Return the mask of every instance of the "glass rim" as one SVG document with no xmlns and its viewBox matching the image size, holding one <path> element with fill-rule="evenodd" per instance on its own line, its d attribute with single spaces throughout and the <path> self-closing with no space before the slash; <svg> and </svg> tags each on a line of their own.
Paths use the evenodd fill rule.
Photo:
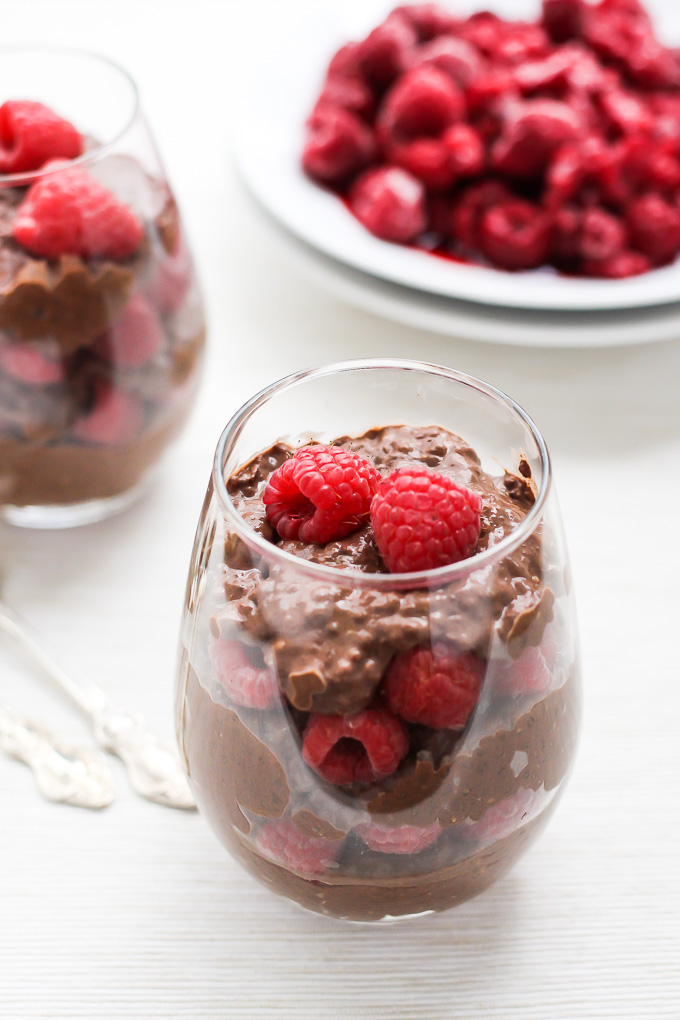
<svg viewBox="0 0 680 1020">
<path fill-rule="evenodd" d="M 294 568 L 320 581 L 389 590 L 431 587 L 457 579 L 501 559 L 519 547 L 533 532 L 538 525 L 551 487 L 552 471 L 550 456 L 544 438 L 533 420 L 519 404 L 501 390 L 471 375 L 434 363 L 405 359 L 368 358 L 336 362 L 294 372 L 264 387 L 241 406 L 231 418 L 220 436 L 213 461 L 212 482 L 226 516 L 249 548 L 282 565 Z M 377 574 L 365 573 L 355 569 L 316 563 L 285 551 L 260 536 L 239 513 L 229 495 L 224 476 L 225 460 L 248 420 L 275 395 L 306 381 L 347 372 L 388 369 L 420 372 L 463 384 L 501 403 L 528 428 L 536 444 L 541 460 L 542 476 L 538 494 L 529 511 L 516 528 L 495 545 L 456 563 L 418 572 Z"/>
<path fill-rule="evenodd" d="M 49 53 L 66 56 L 88 57 L 113 69 L 124 78 L 131 89 L 132 99 L 132 107 L 130 115 L 121 129 L 109 140 L 75 158 L 63 161 L 63 165 L 47 170 L 41 168 L 37 170 L 6 174 L 0 173 L 0 188 L 25 186 L 72 168 L 86 165 L 96 161 L 115 147 L 134 125 L 139 115 L 140 109 L 139 89 L 135 80 L 129 72 L 117 62 L 92 50 L 64 45 L 40 44 L 12 44 L 0 46 L 0 61 L 5 53 Z"/>
</svg>

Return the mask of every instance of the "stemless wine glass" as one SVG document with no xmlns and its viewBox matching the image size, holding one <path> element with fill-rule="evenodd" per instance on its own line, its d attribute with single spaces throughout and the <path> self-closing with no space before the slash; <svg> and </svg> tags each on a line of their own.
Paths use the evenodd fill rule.
<svg viewBox="0 0 680 1020">
<path fill-rule="evenodd" d="M 40 169 L 0 174 L 0 511 L 10 523 L 39 527 L 69 526 L 101 519 L 129 503 L 185 420 L 197 387 L 205 333 L 202 302 L 177 206 L 139 105 L 136 86 L 128 74 L 107 60 L 79 50 L 38 48 L 0 50 L 0 101 L 38 101 L 72 124 L 82 137 L 82 153 L 74 158 L 45 162 Z M 19 144 L 11 117 L 3 115 L 0 141 L 3 157 Z M 17 224 L 38 208 L 39 228 L 17 231 Z M 86 206 L 79 195 L 92 186 L 99 189 Z"/>
<path fill-rule="evenodd" d="M 506 871 L 546 824 L 563 789 L 574 755 L 580 715 L 580 685 L 573 598 L 546 444 L 532 421 L 516 403 L 493 387 L 448 368 L 416 362 L 368 360 L 342 363 L 295 374 L 263 390 L 236 413 L 221 437 L 195 543 L 187 590 L 177 694 L 177 726 L 181 751 L 195 796 L 221 840 L 249 870 L 276 891 L 315 911 L 351 920 L 377 920 L 446 909 L 482 891 Z M 429 465 L 484 481 L 483 529 L 476 554 L 453 565 L 411 574 L 364 572 L 372 554 L 369 530 L 313 550 L 275 541 L 260 498 L 267 478 L 297 444 L 336 441 L 369 457 L 383 473 L 426 436 Z M 449 654 L 467 658 L 481 676 L 477 703 L 462 730 L 398 723 L 409 749 L 393 775 L 345 784 L 310 767 L 310 732 L 339 735 L 333 751 L 343 759 L 366 752 L 373 767 L 371 725 L 380 728 L 386 670 L 412 649 L 426 650 L 439 662 Z M 383 426 L 399 426 L 386 444 Z"/>
</svg>

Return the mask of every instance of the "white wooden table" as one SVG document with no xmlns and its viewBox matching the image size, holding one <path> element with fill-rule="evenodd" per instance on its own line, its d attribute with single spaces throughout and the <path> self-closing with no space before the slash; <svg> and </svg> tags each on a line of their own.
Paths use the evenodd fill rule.
<svg viewBox="0 0 680 1020">
<path fill-rule="evenodd" d="M 680 343 L 608 351 L 535 351 L 455 341 L 395 326 L 340 304 L 300 278 L 268 245 L 239 194 L 229 163 L 229 125 L 241 63 L 258 40 L 251 29 L 304 4 L 282 1 L 23 0 L 3 5 L 3 41 L 58 41 L 95 48 L 116 58 L 134 73 L 184 211 L 209 301 L 211 349 L 201 403 L 148 498 L 121 518 L 77 531 L 47 534 L 2 530 L 3 595 L 33 621 L 62 661 L 98 681 L 122 704 L 144 711 L 158 729 L 170 736 L 177 627 L 191 542 L 218 433 L 234 409 L 254 390 L 290 370 L 344 356 L 421 356 L 480 375 L 515 396 L 538 421 L 551 447 L 578 587 L 586 684 L 586 716 L 578 763 L 563 803 L 545 835 L 511 875 L 481 897 L 447 915 L 391 928 L 355 927 L 304 914 L 261 887 L 228 858 L 201 817 L 148 805 L 129 794 L 122 769 L 116 768 L 118 801 L 101 815 L 42 802 L 26 768 L 0 756 L 0 1018 L 36 1018 L 365 1018 L 434 1020 L 475 1016 L 545 1020 L 580 1017 L 680 1017 L 680 766 L 678 662 L 680 453 Z M 80 741 L 85 727 L 42 680 L 2 653 L 0 695 Z"/>
</svg>

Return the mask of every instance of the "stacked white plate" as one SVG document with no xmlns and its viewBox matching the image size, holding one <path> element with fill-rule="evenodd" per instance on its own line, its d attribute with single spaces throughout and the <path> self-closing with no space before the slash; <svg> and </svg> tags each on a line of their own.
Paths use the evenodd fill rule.
<svg viewBox="0 0 680 1020">
<path fill-rule="evenodd" d="M 292 33 L 288 46 L 279 38 L 273 50 L 264 52 L 242 94 L 247 98 L 235 135 L 235 153 L 240 175 L 260 211 L 290 256 L 322 285 L 356 305 L 404 323 L 445 334 L 477 340 L 539 346 L 595 346 L 646 342 L 680 337 L 680 262 L 628 280 L 607 281 L 565 277 L 548 270 L 512 273 L 440 259 L 421 251 L 385 242 L 370 235 L 337 197 L 307 179 L 299 166 L 304 124 L 318 94 L 329 58 L 345 40 L 363 37 L 387 12 L 384 5 L 370 4 L 335 17 L 324 11 Z M 647 0 L 664 36 L 680 40 L 680 5 L 662 0 Z M 538 0 L 497 0 L 492 6 L 498 13 L 515 18 L 536 17 Z"/>
</svg>

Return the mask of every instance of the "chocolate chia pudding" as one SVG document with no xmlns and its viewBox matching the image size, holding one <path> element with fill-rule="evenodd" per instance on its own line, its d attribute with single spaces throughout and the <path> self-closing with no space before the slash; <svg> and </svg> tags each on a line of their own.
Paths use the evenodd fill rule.
<svg viewBox="0 0 680 1020">
<path fill-rule="evenodd" d="M 174 197 L 161 175 L 150 172 L 132 156 L 107 152 L 98 156 L 96 143 L 77 135 L 77 154 L 92 152 L 92 160 L 77 165 L 64 161 L 57 167 L 49 163 L 18 185 L 14 176 L 0 180 L 0 508 L 61 507 L 117 497 L 135 487 L 181 428 L 193 400 L 201 364 L 205 330 L 201 300 Z M 41 129 L 40 117 L 56 115 L 42 106 L 35 125 L 24 109 L 41 105 L 19 102 L 0 106 L 0 119 L 15 116 L 18 145 L 37 144 L 33 133 Z M 0 163 L 8 156 L 0 145 Z"/>
<path fill-rule="evenodd" d="M 302 450 L 280 441 L 224 479 L 231 502 L 249 528 L 290 557 L 272 557 L 207 510 L 199 534 L 190 584 L 178 699 L 178 734 L 196 799 L 223 842 L 247 868 L 276 891 L 315 911 L 353 920 L 370 920 L 447 909 L 482 891 L 509 868 L 544 825 L 556 804 L 574 757 L 580 710 L 578 665 L 572 630 L 569 586 L 558 538 L 544 518 L 516 544 L 506 542 L 531 512 L 538 492 L 526 457 L 491 475 L 465 440 L 440 426 L 394 425 Z M 335 462 L 352 475 L 357 492 L 368 479 L 370 512 L 354 509 L 339 525 L 350 533 L 323 541 L 310 540 L 309 507 L 301 497 L 293 508 L 289 483 L 298 467 L 335 459 L 324 478 L 334 479 Z M 394 562 L 413 563 L 432 484 L 459 502 L 457 571 L 420 574 L 409 585 L 408 570 L 395 573 Z M 395 515 L 395 481 L 426 495 L 401 502 L 418 513 L 405 519 L 414 527 L 397 561 L 377 505 L 391 500 L 383 520 Z M 337 568 L 337 581 L 314 572 L 314 563 Z M 445 542 L 437 504 L 432 520 L 440 544 Z M 495 557 L 488 552 L 503 541 L 507 550 Z"/>
</svg>

